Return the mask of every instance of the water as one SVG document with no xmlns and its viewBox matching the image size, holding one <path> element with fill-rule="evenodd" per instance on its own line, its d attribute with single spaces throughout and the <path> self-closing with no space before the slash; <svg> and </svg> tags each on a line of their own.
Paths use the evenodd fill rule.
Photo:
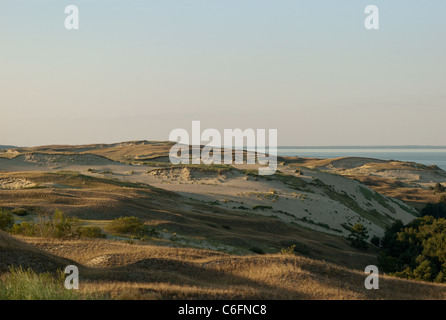
<svg viewBox="0 0 446 320">
<path fill-rule="evenodd" d="M 401 146 L 391 147 L 363 147 L 359 146 L 355 147 L 292 147 L 280 146 L 277 151 L 279 156 L 291 156 L 306 157 L 325 158 L 348 157 L 363 157 L 387 160 L 396 160 L 414 162 L 420 163 L 426 165 L 430 165 L 434 164 L 446 171 L 446 147 Z"/>
</svg>

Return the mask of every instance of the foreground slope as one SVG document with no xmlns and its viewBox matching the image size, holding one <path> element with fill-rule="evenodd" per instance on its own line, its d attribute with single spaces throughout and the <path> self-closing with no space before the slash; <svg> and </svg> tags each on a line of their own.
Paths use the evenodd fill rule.
<svg viewBox="0 0 446 320">
<path fill-rule="evenodd" d="M 398 279 L 386 276 L 380 276 L 379 290 L 365 290 L 364 283 L 366 275 L 362 272 L 322 261 L 295 255 L 233 255 L 207 250 L 183 248 L 169 248 L 143 244 L 139 245 L 107 240 L 75 240 L 63 241 L 32 238 L 19 238 L 34 247 L 33 251 L 43 251 L 68 259 L 80 267 L 81 273 L 80 291 L 88 293 L 100 293 L 110 298 L 131 299 L 327 299 L 445 299 L 446 286 Z M 1 260 L 0 265 L 5 263 Z"/>
<path fill-rule="evenodd" d="M 57 270 L 63 270 L 68 265 L 73 263 L 68 259 L 59 257 L 44 250 L 40 250 L 17 239 L 0 230 L 0 274 L 8 271 L 10 266 L 21 266 L 25 269 L 31 268 L 33 270 L 39 272 L 53 272 Z"/>
</svg>

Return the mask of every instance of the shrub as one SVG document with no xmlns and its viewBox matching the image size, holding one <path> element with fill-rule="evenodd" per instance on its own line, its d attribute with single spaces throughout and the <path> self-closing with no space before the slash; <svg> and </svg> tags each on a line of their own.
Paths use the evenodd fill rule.
<svg viewBox="0 0 446 320">
<path fill-rule="evenodd" d="M 147 229 L 142 220 L 136 217 L 132 216 L 133 217 L 121 217 L 114 220 L 110 224 L 106 226 L 106 230 L 112 233 L 117 234 L 121 234 L 137 236 L 142 236 L 146 233 Z"/>
<path fill-rule="evenodd" d="M 251 250 L 251 251 L 257 254 L 265 254 L 264 250 L 258 247 L 253 247 L 249 249 Z"/>
<path fill-rule="evenodd" d="M 368 246 L 366 241 L 368 237 L 366 228 L 361 224 L 357 223 L 351 228 L 351 232 L 347 239 L 349 240 L 352 246 L 358 249 L 362 249 L 365 250 L 369 247 Z"/>
<path fill-rule="evenodd" d="M 296 252 L 301 254 L 306 255 L 310 254 L 310 250 L 307 245 L 293 240 L 283 240 L 279 243 L 283 246 L 290 248 L 292 247 L 293 248 L 293 252 L 296 253 Z"/>
<path fill-rule="evenodd" d="M 67 217 L 62 211 L 56 209 L 52 219 L 48 220 L 41 220 L 37 222 L 23 222 L 19 224 L 14 224 L 10 230 L 10 232 L 14 234 L 18 234 L 28 236 L 33 236 L 55 238 L 76 238 L 80 236 L 80 220 L 71 217 Z"/>
<path fill-rule="evenodd" d="M 257 209 L 264 210 L 273 209 L 273 207 L 272 206 L 264 205 L 255 205 L 257 206 L 253 206 L 252 209 L 255 210 L 259 210 Z"/>
<path fill-rule="evenodd" d="M 97 227 L 89 226 L 85 226 L 87 227 L 82 227 L 79 229 L 81 238 L 82 237 L 93 238 L 106 238 L 106 236 L 103 232 L 101 228 Z"/>
<path fill-rule="evenodd" d="M 39 233 L 37 229 L 36 224 L 27 222 L 23 222 L 19 224 L 14 224 L 10 231 L 13 234 L 17 234 L 27 236 L 36 236 L 40 235 L 37 233 Z"/>
<path fill-rule="evenodd" d="M 50 225 L 50 230 L 52 226 L 52 236 L 58 238 L 64 238 L 79 237 L 80 233 L 80 221 L 75 218 L 68 217 L 60 210 L 56 209 L 53 218 L 52 222 Z"/>
<path fill-rule="evenodd" d="M 28 211 L 26 209 L 20 208 L 16 208 L 12 210 L 11 213 L 19 216 L 24 216 L 28 215 Z"/>
<path fill-rule="evenodd" d="M 14 219 L 10 211 L 5 209 L 0 208 L 0 229 L 3 230 L 8 231 L 14 224 Z"/>
<path fill-rule="evenodd" d="M 375 236 L 372 237 L 371 242 L 374 245 L 378 247 L 380 246 L 381 241 L 379 237 L 375 235 Z"/>
<path fill-rule="evenodd" d="M 294 243 L 293 245 L 287 248 L 285 248 L 281 249 L 281 254 L 284 255 L 290 255 L 294 254 L 295 247 Z"/>
<path fill-rule="evenodd" d="M 293 172 L 296 173 L 298 175 L 303 175 L 303 173 L 301 169 L 297 169 Z"/>
<path fill-rule="evenodd" d="M 445 192 L 445 188 L 442 184 L 438 183 L 436 183 L 434 187 L 435 192 L 441 193 Z"/>
<path fill-rule="evenodd" d="M 446 218 L 446 202 L 441 201 L 438 203 L 428 203 L 421 211 L 421 216 L 431 216 L 435 218 Z"/>
</svg>

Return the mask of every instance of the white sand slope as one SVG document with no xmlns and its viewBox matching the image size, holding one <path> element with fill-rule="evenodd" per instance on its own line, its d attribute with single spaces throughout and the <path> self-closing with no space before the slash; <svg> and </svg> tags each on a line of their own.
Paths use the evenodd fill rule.
<svg viewBox="0 0 446 320">
<path fill-rule="evenodd" d="M 287 223 L 292 223 L 323 232 L 343 236 L 349 235 L 348 227 L 356 223 L 362 223 L 369 231 L 370 235 L 382 236 L 386 226 L 399 219 L 406 223 L 414 219 L 415 210 L 398 200 L 380 195 L 358 182 L 344 177 L 304 168 L 303 175 L 296 176 L 293 170 L 282 166 L 280 170 L 289 177 L 298 179 L 304 185 L 298 188 L 291 186 L 278 177 L 271 177 L 251 176 L 235 170 L 221 173 L 211 172 L 201 172 L 195 169 L 182 168 L 172 169 L 157 169 L 143 175 L 133 174 L 128 180 L 148 183 L 157 187 L 177 192 L 189 197 L 231 209 L 240 210 L 252 214 L 274 216 Z"/>
</svg>

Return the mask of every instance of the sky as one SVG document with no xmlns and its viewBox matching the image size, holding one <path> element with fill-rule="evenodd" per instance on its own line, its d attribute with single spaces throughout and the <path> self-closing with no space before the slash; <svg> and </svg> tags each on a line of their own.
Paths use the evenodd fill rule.
<svg viewBox="0 0 446 320">
<path fill-rule="evenodd" d="M 24 146 L 61 144 L 109 143 L 134 140 L 168 140 L 170 131 L 179 127 L 191 131 L 192 120 L 201 121 L 201 128 L 232 129 L 239 128 L 277 129 L 279 145 L 309 146 L 388 145 L 446 145 L 444 137 L 446 112 L 446 2 L 435 0 L 416 1 L 354 0 L 341 1 L 323 0 L 132 0 L 69 0 L 0 0 L 0 144 Z M 372 4 L 379 8 L 380 30 L 367 30 L 364 26 L 366 6 Z M 79 30 L 65 30 L 65 8 L 75 4 L 79 10 Z"/>
</svg>

